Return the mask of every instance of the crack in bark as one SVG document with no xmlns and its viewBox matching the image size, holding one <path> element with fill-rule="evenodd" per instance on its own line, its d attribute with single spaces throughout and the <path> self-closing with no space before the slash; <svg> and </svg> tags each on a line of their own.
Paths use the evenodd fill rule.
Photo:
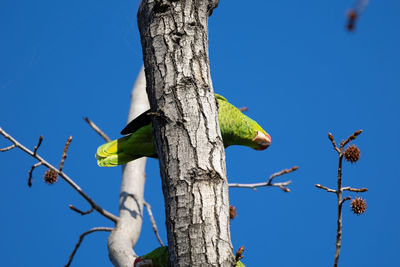
<svg viewBox="0 0 400 267">
<path fill-rule="evenodd" d="M 193 266 L 194 256 L 195 252 L 193 251 L 192 250 L 193 246 L 192 245 L 191 228 L 195 226 L 194 224 L 193 209 L 194 209 L 193 204 L 194 204 L 193 200 L 195 199 L 193 189 L 194 191 L 194 185 L 192 182 L 190 186 L 189 184 L 189 188 L 188 192 L 191 192 L 190 196 L 189 201 L 191 204 L 190 206 L 189 204 L 189 214 L 188 214 L 190 225 L 188 225 L 188 236 L 189 248 L 189 253 L 190 265 L 188 266 Z"/>
<path fill-rule="evenodd" d="M 203 217 L 203 216 L 205 217 L 203 206 L 204 207 L 203 197 L 204 198 L 200 189 L 198 189 L 200 197 L 200 201 L 201 205 L 200 208 L 200 217 L 202 224 L 204 224 L 206 223 Z M 203 227 L 202 232 L 202 236 L 205 250 L 205 254 L 206 262 L 210 262 L 210 260 L 208 254 L 208 249 L 206 237 L 206 231 Z"/>
<path fill-rule="evenodd" d="M 216 241 L 216 245 L 217 259 L 219 259 L 221 254 L 220 255 L 219 242 L 220 244 L 219 240 L 221 231 L 219 222 L 218 224 L 217 222 L 216 232 L 217 230 Z M 219 215 L 217 207 L 217 205 L 215 205 L 214 208 L 214 214 L 215 218 L 214 218 L 218 223 L 219 219 Z M 215 186 L 214 188 L 213 186 L 214 194 L 214 202 L 217 203 L 218 203 L 218 197 Z"/>
</svg>

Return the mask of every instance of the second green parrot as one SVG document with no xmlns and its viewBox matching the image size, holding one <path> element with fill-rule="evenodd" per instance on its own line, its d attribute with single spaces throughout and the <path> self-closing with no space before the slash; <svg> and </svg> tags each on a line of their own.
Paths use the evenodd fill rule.
<svg viewBox="0 0 400 267">
<path fill-rule="evenodd" d="M 145 255 L 141 257 L 137 257 L 134 263 L 133 267 L 147 266 L 158 267 L 168 267 L 169 265 L 168 260 L 169 262 L 168 253 L 168 247 L 166 246 L 162 246 Z M 235 267 L 245 267 L 245 266 L 241 261 L 237 261 L 235 265 Z"/>
<path fill-rule="evenodd" d="M 157 157 L 153 137 L 153 132 L 151 120 L 150 109 L 131 121 L 120 133 L 126 136 L 102 145 L 97 150 L 96 156 L 99 166 L 107 167 L 111 167 L 124 164 L 130 161 L 143 157 Z M 240 145 L 249 147 L 258 150 L 264 150 L 271 144 L 271 136 L 256 122 L 245 115 L 238 109 L 227 101 L 224 97 L 215 94 L 219 107 L 218 114 L 219 124 L 225 148 L 232 145 Z"/>
</svg>

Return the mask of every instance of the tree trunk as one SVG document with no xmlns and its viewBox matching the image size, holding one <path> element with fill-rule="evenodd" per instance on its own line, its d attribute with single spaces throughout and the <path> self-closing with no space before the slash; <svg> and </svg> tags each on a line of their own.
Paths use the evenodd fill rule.
<svg viewBox="0 0 400 267">
<path fill-rule="evenodd" d="M 146 75 L 147 91 L 154 116 L 153 123 L 155 142 L 160 164 L 162 182 L 165 201 L 170 266 L 234 266 L 234 261 L 230 237 L 228 185 L 226 177 L 224 148 L 219 128 L 217 106 L 210 75 L 208 53 L 208 17 L 219 1 L 207 0 L 143 0 L 139 8 L 138 21 L 142 45 Z"/>
</svg>

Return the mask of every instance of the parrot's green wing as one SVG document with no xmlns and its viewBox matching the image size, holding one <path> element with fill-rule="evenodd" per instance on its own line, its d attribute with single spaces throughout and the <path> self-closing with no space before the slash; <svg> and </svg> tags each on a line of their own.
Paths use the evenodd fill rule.
<svg viewBox="0 0 400 267">
<path fill-rule="evenodd" d="M 150 111 L 149 109 L 129 123 L 121 132 L 121 134 L 130 134 L 119 139 L 104 144 L 97 149 L 96 157 L 98 161 L 99 166 L 111 167 L 124 164 L 141 157 L 157 157 L 156 151 L 154 145 L 153 134 Z M 221 133 L 224 145 L 226 147 L 233 145 L 247 146 L 257 150 L 262 150 L 267 148 L 271 141 L 270 136 L 256 122 L 245 115 L 238 109 L 228 102 L 226 98 L 216 94 L 215 96 L 219 105 L 218 116 Z"/>
<path fill-rule="evenodd" d="M 146 111 L 138 116 L 130 122 L 128 124 L 121 132 L 122 135 L 132 134 L 133 133 L 139 129 L 148 125 L 151 124 L 151 117 L 150 113 L 151 111 L 150 109 Z"/>
</svg>

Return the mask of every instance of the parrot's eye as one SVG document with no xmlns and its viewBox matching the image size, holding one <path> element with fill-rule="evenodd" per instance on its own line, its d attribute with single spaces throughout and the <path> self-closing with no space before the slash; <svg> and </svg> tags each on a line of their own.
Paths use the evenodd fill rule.
<svg viewBox="0 0 400 267">
<path fill-rule="evenodd" d="M 265 134 L 259 131 L 258 130 L 254 138 L 252 139 L 260 146 L 255 150 L 264 150 L 269 147 L 269 146 L 271 143 L 271 137 L 267 134 Z"/>
</svg>

